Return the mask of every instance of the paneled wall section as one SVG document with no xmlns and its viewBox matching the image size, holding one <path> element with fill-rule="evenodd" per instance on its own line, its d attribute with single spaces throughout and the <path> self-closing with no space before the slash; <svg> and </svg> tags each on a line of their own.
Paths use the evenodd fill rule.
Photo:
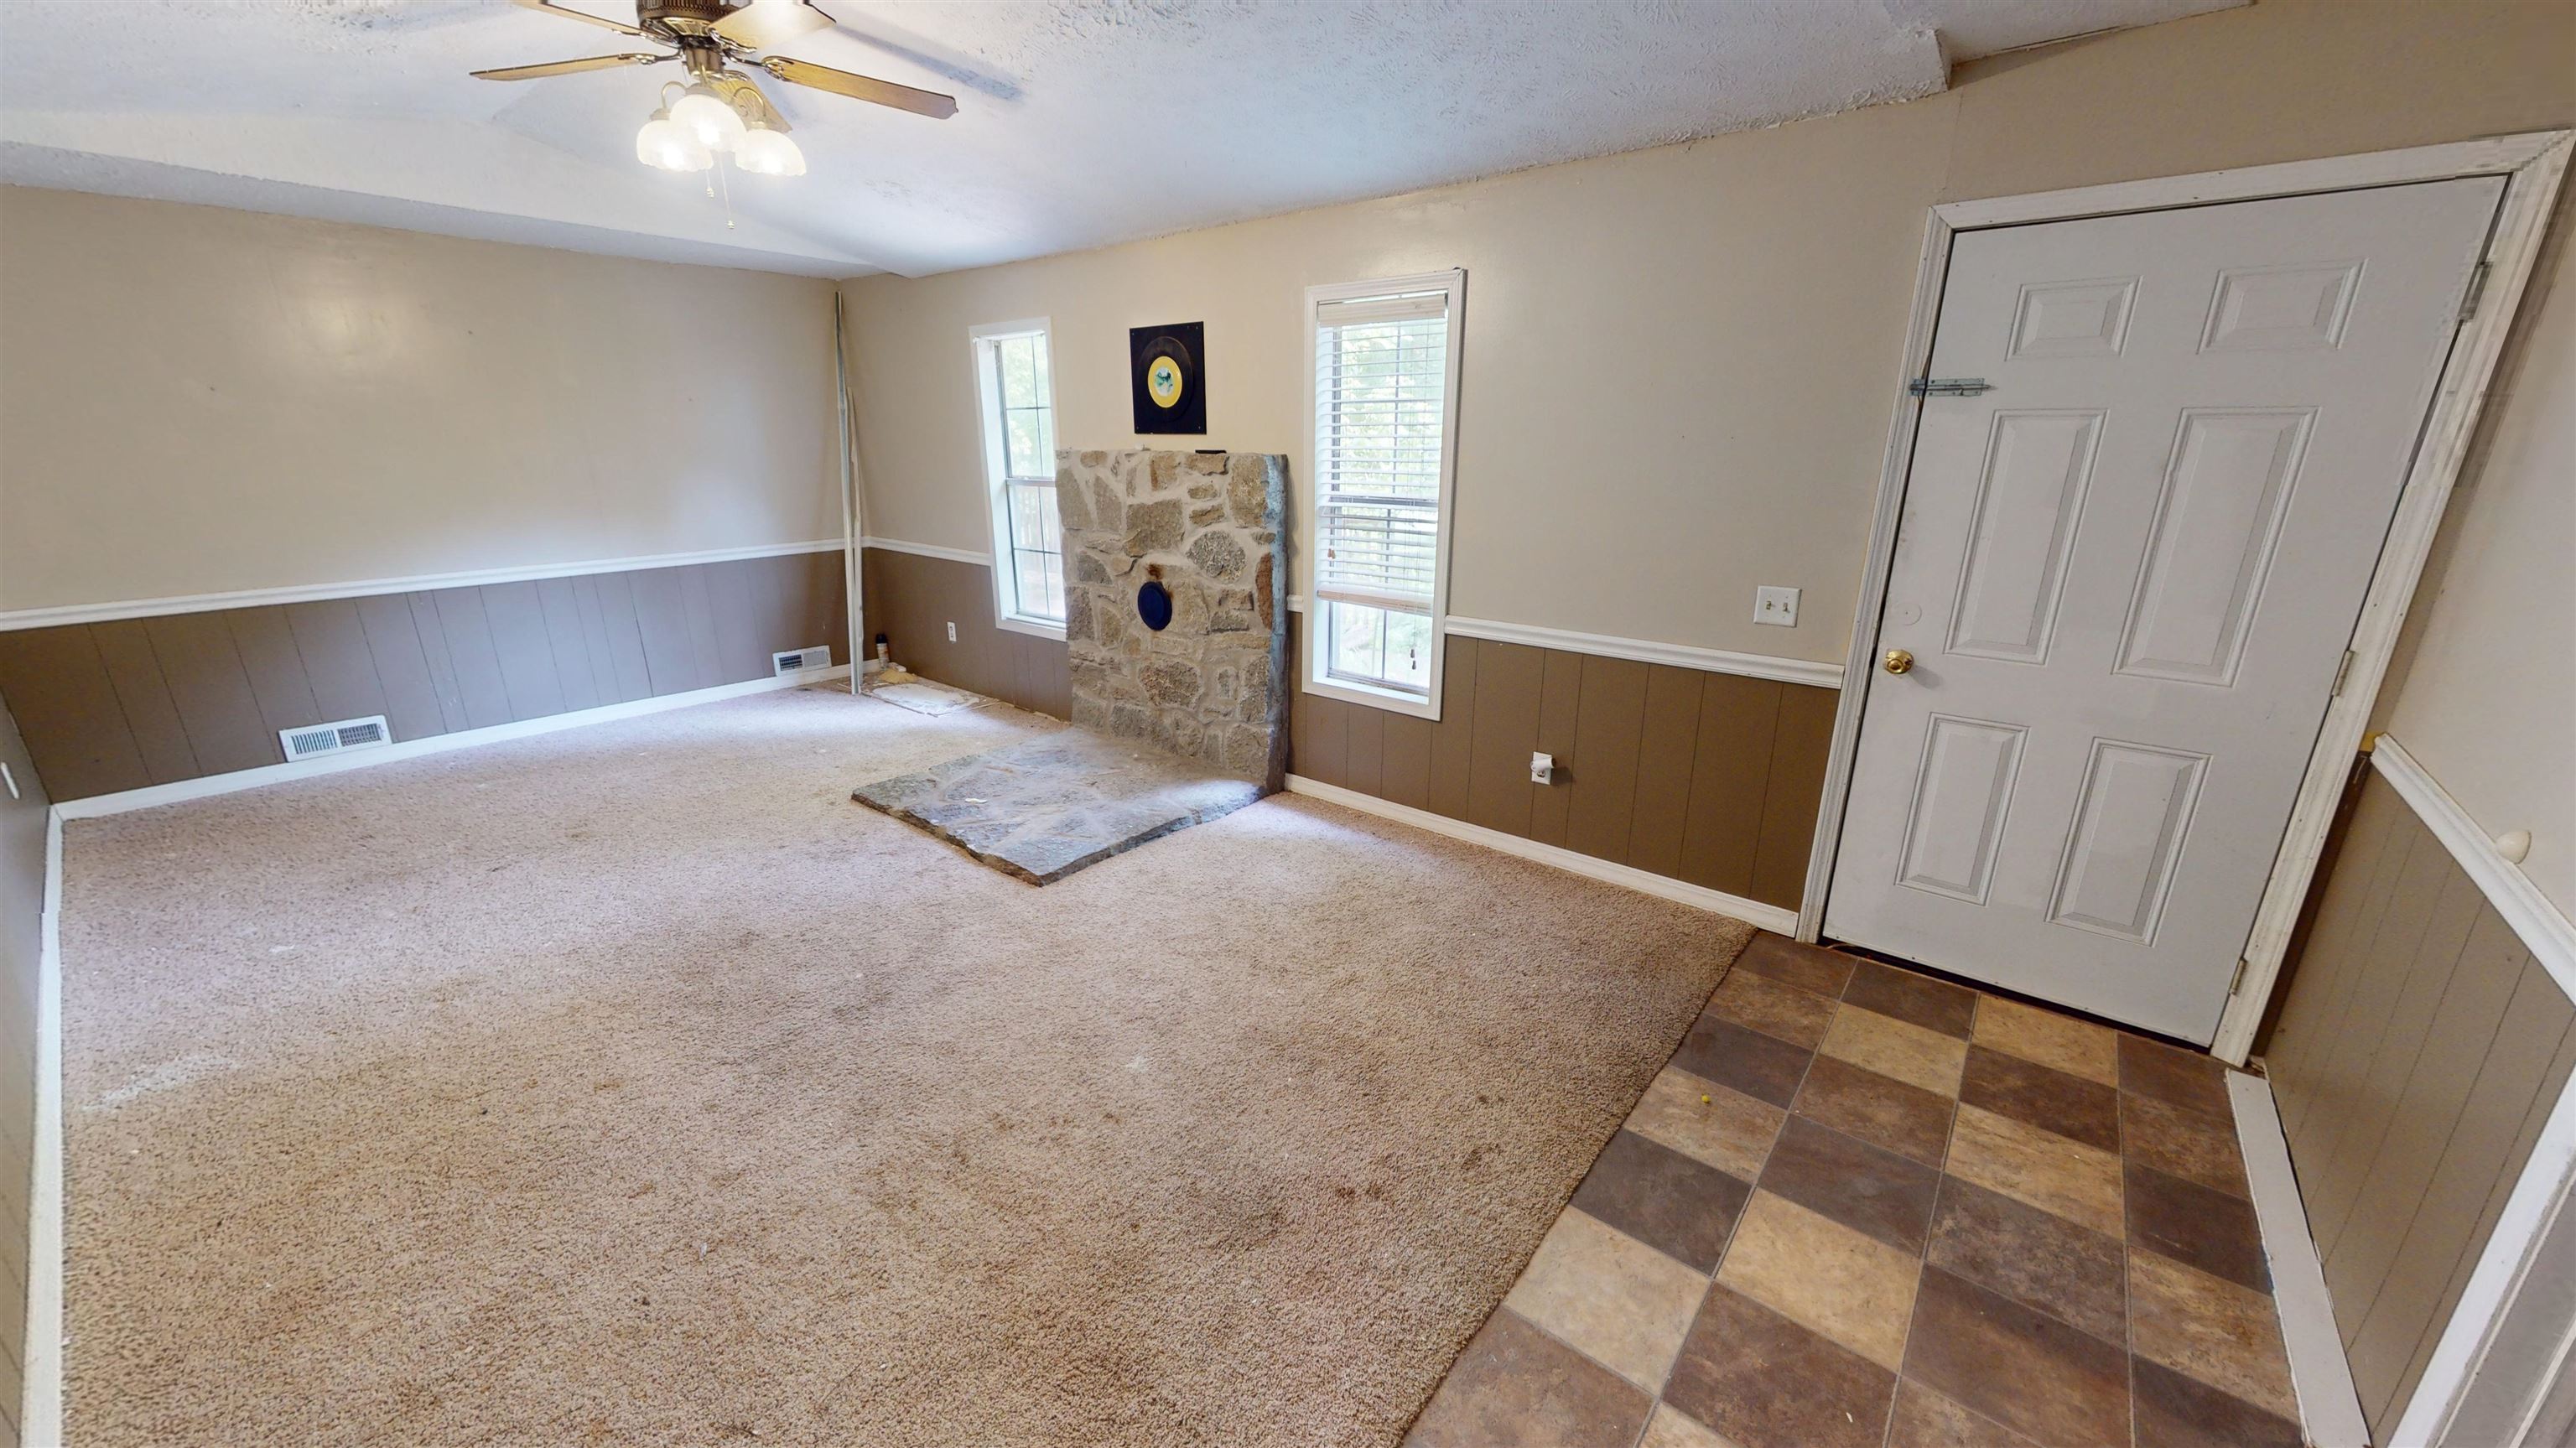
<svg viewBox="0 0 2576 1448">
<path fill-rule="evenodd" d="M 2576 1059 L 2576 1006 L 2389 783 L 2370 773 L 2344 822 L 2265 1057 L 2344 1343 L 2375 1440 L 2385 1441 L 2421 1375 Z"/>
<path fill-rule="evenodd" d="M 1788 909 L 1798 908 L 1826 766 L 1836 699 L 1834 690 L 1524 645 L 1451 636 L 1445 647 L 1441 719 L 1437 723 L 1297 691 L 1292 700 L 1291 771 L 1307 778 Z M 1531 753 L 1548 752 L 1556 760 L 1555 782 L 1541 787 L 1528 779 Z"/>
<path fill-rule="evenodd" d="M 846 651 L 842 559 L 837 550 L 528 581 L 0 632 L 0 689 L 56 799 L 72 799 L 283 762 L 277 731 L 321 722 L 385 714 L 397 742 L 770 676 L 772 652 L 829 643 L 837 660 Z"/>
<path fill-rule="evenodd" d="M 862 584 L 867 650 L 876 634 L 888 635 L 893 660 L 924 676 L 1058 718 L 1070 718 L 1071 706 L 1067 647 L 1064 642 L 1000 628 L 995 624 L 995 602 L 989 566 L 882 548 L 866 548 L 863 553 Z M 948 625 L 956 626 L 956 641 L 948 640 Z"/>
</svg>

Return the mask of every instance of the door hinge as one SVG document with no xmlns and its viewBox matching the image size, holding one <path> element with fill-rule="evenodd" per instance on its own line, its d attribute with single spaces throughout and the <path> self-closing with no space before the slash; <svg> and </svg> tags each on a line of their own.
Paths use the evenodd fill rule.
<svg viewBox="0 0 2576 1448">
<path fill-rule="evenodd" d="M 2489 263 L 2480 260 L 2473 268 L 2458 314 L 2458 320 L 2465 321 L 2472 319 L 2477 313 L 2490 271 Z"/>
<path fill-rule="evenodd" d="M 2330 697 L 2340 697 L 2346 685 L 2350 671 L 2356 657 L 2354 651 L 2347 649 L 2343 654 L 2334 679 Z"/>
<path fill-rule="evenodd" d="M 1993 390 L 1993 385 L 1980 378 L 1937 379 L 1927 377 L 1910 380 L 1907 386 L 1908 394 L 1918 398 L 1932 396 L 1974 396 Z"/>
<path fill-rule="evenodd" d="M 2241 956 L 2236 963 L 2226 994 L 2232 999 L 2237 993 L 2243 982 L 2249 967 L 2249 962 Z"/>
</svg>

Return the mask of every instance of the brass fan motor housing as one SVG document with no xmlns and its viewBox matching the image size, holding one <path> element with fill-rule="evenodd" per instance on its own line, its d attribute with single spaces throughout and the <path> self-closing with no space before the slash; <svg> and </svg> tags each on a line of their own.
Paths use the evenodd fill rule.
<svg viewBox="0 0 2576 1448">
<path fill-rule="evenodd" d="M 676 38 L 713 39 L 711 27 L 750 2 L 729 0 L 639 0 L 636 6 L 638 26 Z"/>
</svg>

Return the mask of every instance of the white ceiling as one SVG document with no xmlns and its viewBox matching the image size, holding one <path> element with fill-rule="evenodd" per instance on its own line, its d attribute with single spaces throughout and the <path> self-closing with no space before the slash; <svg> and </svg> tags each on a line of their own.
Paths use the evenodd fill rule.
<svg viewBox="0 0 2576 1448">
<path fill-rule="evenodd" d="M 633 160 L 632 137 L 673 68 L 607 70 L 510 85 L 474 80 L 466 71 L 641 48 L 626 37 L 488 0 L 0 0 L 0 181 L 223 205 L 619 254 L 838 276 L 881 270 L 918 274 L 1066 251 L 1929 94 L 1943 89 L 1949 62 L 2080 33 L 2229 7 L 2244 0 L 940 0 L 820 0 L 842 23 L 782 52 L 958 96 L 956 117 L 936 122 L 760 78 L 810 160 L 804 178 L 730 177 L 732 222 L 702 180 L 655 173 Z M 631 20 L 631 0 L 563 0 Z"/>
</svg>

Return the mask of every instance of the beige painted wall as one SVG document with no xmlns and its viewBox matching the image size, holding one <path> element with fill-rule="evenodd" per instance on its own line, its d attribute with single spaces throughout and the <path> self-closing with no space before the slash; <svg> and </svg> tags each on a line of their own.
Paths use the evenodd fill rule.
<svg viewBox="0 0 2576 1448">
<path fill-rule="evenodd" d="M 967 327 L 1044 314 L 1055 323 L 1060 440 L 1070 447 L 1130 447 L 1124 329 L 1199 318 L 1207 323 L 1211 447 L 1288 451 L 1304 473 L 1300 296 L 1304 286 L 1458 265 L 1468 269 L 1452 609 L 1462 615 L 1829 662 L 1844 651 L 1888 425 L 1926 207 L 1936 202 L 2417 144 L 2576 122 L 2576 5 L 2563 0 L 2265 0 L 2259 5 L 1964 68 L 1942 97 L 1080 254 L 921 279 L 872 277 L 843 284 L 856 309 L 859 419 L 872 535 L 978 550 L 987 548 Z M 1750 623 L 1757 582 L 1806 589 L 1796 630 Z"/>
<path fill-rule="evenodd" d="M 839 537 L 828 281 L 653 263 L 166 203 L 0 188 L 0 610 L 662 554 Z"/>
<path fill-rule="evenodd" d="M 2576 917 L 2576 278 L 2565 269 L 2570 227 L 2576 227 L 2576 194 L 2561 207 L 2551 248 L 2499 371 L 2486 425 L 2452 502 L 2374 726 L 2392 732 L 2491 836 L 2521 828 L 2533 836 L 2524 871 L 2561 910 Z"/>
</svg>

